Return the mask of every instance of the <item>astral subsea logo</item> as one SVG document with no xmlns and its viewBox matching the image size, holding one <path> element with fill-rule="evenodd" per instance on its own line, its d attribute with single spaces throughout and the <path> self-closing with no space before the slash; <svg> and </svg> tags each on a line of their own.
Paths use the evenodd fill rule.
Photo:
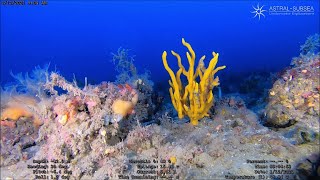
<svg viewBox="0 0 320 180">
<path fill-rule="evenodd" d="M 252 5 L 253 11 L 250 12 L 254 15 L 253 18 L 257 18 L 259 21 L 263 15 L 264 18 L 266 18 L 267 14 L 269 16 L 275 15 L 290 16 L 298 16 L 315 15 L 315 10 L 314 6 L 310 5 L 268 5 L 270 6 L 260 5 L 259 3 L 255 5 Z"/>
<path fill-rule="evenodd" d="M 264 8 L 264 4 L 263 6 L 259 6 L 259 3 L 256 7 L 252 6 L 252 9 L 253 7 L 254 11 L 250 12 L 255 14 L 253 18 L 254 18 L 258 17 L 259 21 L 261 16 L 265 17 L 264 12 L 268 11 L 263 9 Z"/>
<path fill-rule="evenodd" d="M 315 14 L 315 10 L 313 6 L 309 5 L 292 6 L 280 5 L 281 6 L 277 5 L 279 6 L 270 6 L 269 9 L 269 15 L 293 15 L 297 16 L 306 15 L 313 15 Z"/>
</svg>

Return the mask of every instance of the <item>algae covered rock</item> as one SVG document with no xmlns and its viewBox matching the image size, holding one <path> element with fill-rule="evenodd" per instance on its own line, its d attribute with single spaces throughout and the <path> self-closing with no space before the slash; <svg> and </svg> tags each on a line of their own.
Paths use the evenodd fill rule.
<svg viewBox="0 0 320 180">
<path fill-rule="evenodd" d="M 293 66 L 288 68 L 281 74 L 279 79 L 274 83 L 272 88 L 269 93 L 269 102 L 266 108 L 266 122 L 269 126 L 279 128 L 285 128 L 297 124 L 315 132 L 319 132 L 319 92 L 320 88 L 319 83 L 319 79 L 320 71 L 319 73 L 320 59 L 319 54 L 309 54 L 307 55 L 301 55 L 292 61 Z"/>
</svg>

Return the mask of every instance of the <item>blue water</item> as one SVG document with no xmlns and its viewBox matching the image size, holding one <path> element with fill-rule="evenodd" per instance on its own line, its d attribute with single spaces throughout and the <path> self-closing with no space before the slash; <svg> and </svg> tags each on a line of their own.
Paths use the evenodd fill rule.
<svg viewBox="0 0 320 180">
<path fill-rule="evenodd" d="M 114 66 L 110 61 L 112 52 L 116 52 L 119 47 L 131 49 L 131 54 L 135 56 L 135 64 L 142 74 L 145 68 L 151 71 L 151 79 L 155 82 L 167 81 L 169 77 L 162 64 L 161 56 L 163 51 L 176 50 L 183 58 L 186 65 L 185 53 L 187 49 L 181 45 L 182 36 L 192 45 L 198 58 L 203 55 L 207 55 L 207 59 L 211 58 L 211 51 L 220 53 L 218 65 L 226 65 L 227 69 L 220 71 L 218 75 L 222 78 L 226 75 L 244 72 L 265 71 L 278 71 L 289 65 L 292 57 L 299 55 L 299 49 L 308 36 L 319 32 L 319 0 L 299 1 L 219 1 L 215 2 L 205 1 L 161 1 L 157 2 L 135 1 L 104 1 L 49 1 L 47 6 L 17 6 L 1 5 L 1 85 L 13 80 L 9 73 L 12 69 L 13 73 L 31 71 L 34 66 L 51 62 L 51 69 L 57 68 L 61 74 L 71 80 L 74 74 L 80 80 L 87 76 L 90 82 L 113 81 L 116 74 Z M 267 10 L 271 6 L 312 6 L 315 11 L 313 15 L 271 15 L 265 12 L 265 17 L 261 16 L 260 20 L 251 13 L 258 4 Z M 176 68 L 176 60 L 170 53 L 168 59 L 170 66 Z"/>
</svg>

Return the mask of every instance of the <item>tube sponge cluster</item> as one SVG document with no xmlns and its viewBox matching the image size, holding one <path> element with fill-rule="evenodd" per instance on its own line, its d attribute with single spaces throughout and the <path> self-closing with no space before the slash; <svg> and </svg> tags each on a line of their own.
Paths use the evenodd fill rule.
<svg viewBox="0 0 320 180">
<path fill-rule="evenodd" d="M 209 110 L 212 106 L 214 102 L 214 97 L 212 91 L 214 87 L 219 85 L 219 78 L 213 76 L 220 70 L 226 68 L 226 66 L 222 66 L 215 68 L 218 61 L 219 54 L 214 52 L 212 53 L 213 57 L 210 61 L 208 68 L 206 68 L 204 62 L 205 56 L 202 56 L 199 61 L 196 70 L 195 67 L 195 62 L 196 56 L 194 51 L 189 43 L 187 43 L 182 37 L 182 44 L 190 51 L 186 53 L 189 64 L 188 72 L 182 64 L 180 55 L 173 51 L 170 52 L 177 58 L 178 62 L 179 69 L 175 75 L 172 70 L 169 66 L 167 60 L 167 52 L 165 51 L 163 52 L 162 57 L 163 63 L 165 68 L 168 72 L 171 78 L 169 81 L 170 86 L 171 86 L 169 90 L 173 106 L 177 110 L 179 118 L 182 119 L 186 114 L 190 119 L 192 125 L 197 125 L 199 120 L 209 114 L 207 114 Z M 188 83 L 185 87 L 180 79 L 182 73 L 187 79 Z M 200 79 L 199 83 L 196 79 Z"/>
</svg>

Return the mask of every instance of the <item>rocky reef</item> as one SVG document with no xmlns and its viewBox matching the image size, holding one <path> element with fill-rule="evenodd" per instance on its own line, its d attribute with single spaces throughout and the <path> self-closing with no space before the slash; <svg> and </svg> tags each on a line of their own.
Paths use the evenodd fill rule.
<svg viewBox="0 0 320 180">
<path fill-rule="evenodd" d="M 317 43 L 312 43 L 310 38 L 299 57 L 293 58 L 291 65 L 275 75 L 261 74 L 257 73 L 245 79 L 240 92 L 226 94 L 216 99 L 214 107 L 210 109 L 207 116 L 201 119 L 197 126 L 192 125 L 188 116 L 180 119 L 170 100 L 164 101 L 161 95 L 157 93 L 148 77 L 137 73 L 127 50 L 121 49 L 115 54 L 113 60 L 118 68 L 119 75 L 116 82 L 104 82 L 94 85 L 86 83 L 81 88 L 75 80 L 69 81 L 56 71 L 49 71 L 49 66 L 38 67 L 29 75 L 11 74 L 18 81 L 2 88 L 1 99 L 1 139 L 0 143 L 1 179 L 38 179 L 42 178 L 57 179 L 225 179 L 241 178 L 246 179 L 307 179 L 311 176 L 320 176 L 319 111 L 319 72 L 320 60 L 319 55 L 310 44 L 317 47 Z M 262 83 L 266 85 L 256 85 L 261 80 L 270 80 L 275 78 L 270 90 L 267 82 Z M 249 95 L 244 93 L 249 91 L 251 87 L 258 87 L 262 90 Z"/>
</svg>

